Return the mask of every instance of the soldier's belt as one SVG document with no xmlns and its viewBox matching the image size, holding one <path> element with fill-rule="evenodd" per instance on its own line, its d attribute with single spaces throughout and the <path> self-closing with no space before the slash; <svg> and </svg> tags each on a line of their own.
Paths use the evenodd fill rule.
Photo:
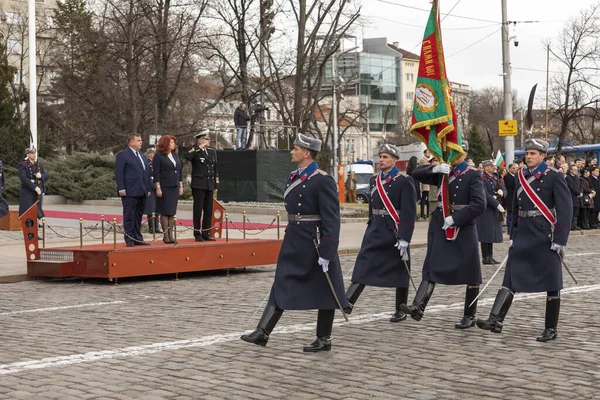
<svg viewBox="0 0 600 400">
<path fill-rule="evenodd" d="M 522 218 L 544 217 L 541 211 L 537 210 L 531 210 L 527 211 L 519 210 L 517 215 L 521 218 Z M 556 214 L 554 209 L 551 210 L 553 216 L 557 215 Z"/>
<path fill-rule="evenodd" d="M 389 215 L 388 211 L 385 209 L 373 209 L 372 211 L 372 215 L 376 215 L 387 216 Z M 401 212 L 398 210 L 395 211 L 399 214 Z"/>
<path fill-rule="evenodd" d="M 463 205 L 453 204 L 449 206 L 452 211 L 456 211 L 464 209 L 466 207 L 468 207 L 468 205 Z M 442 206 L 441 201 L 438 205 L 438 208 L 442 209 Z"/>
<path fill-rule="evenodd" d="M 321 221 L 321 219 L 320 215 L 306 215 L 288 214 L 288 222 L 316 222 Z"/>
</svg>

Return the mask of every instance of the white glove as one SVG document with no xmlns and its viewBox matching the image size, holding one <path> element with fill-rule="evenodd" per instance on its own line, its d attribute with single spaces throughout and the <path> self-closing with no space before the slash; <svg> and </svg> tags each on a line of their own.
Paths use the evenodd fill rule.
<svg viewBox="0 0 600 400">
<path fill-rule="evenodd" d="M 445 218 L 444 223 L 442 228 L 445 230 L 454 225 L 454 221 L 452 216 L 450 216 Z"/>
<path fill-rule="evenodd" d="M 443 163 L 441 164 L 435 165 L 432 170 L 433 173 L 436 173 L 449 174 L 451 170 L 450 166 L 447 164 Z"/>
<path fill-rule="evenodd" d="M 512 247 L 513 245 L 513 241 L 511 238 L 509 247 Z"/>
<path fill-rule="evenodd" d="M 324 273 L 326 273 L 328 272 L 328 268 L 330 261 L 331 260 L 322 259 L 324 258 L 319 257 L 318 262 L 318 263 L 322 268 Z"/>
<path fill-rule="evenodd" d="M 37 188 L 36 186 L 35 191 L 38 195 L 42 195 L 40 194 L 42 193 L 40 188 L 38 186 Z"/>
<path fill-rule="evenodd" d="M 504 213 L 505 211 L 504 207 L 500 204 L 498 204 L 497 209 L 500 213 Z"/>
<path fill-rule="evenodd" d="M 42 174 L 39 172 L 38 172 L 35 174 L 36 178 L 40 179 L 42 178 Z"/>
<path fill-rule="evenodd" d="M 400 256 L 403 256 L 406 252 L 409 245 L 410 244 L 406 241 L 401 239 L 400 238 L 394 246 L 395 247 L 399 250 L 400 254 Z"/>
<path fill-rule="evenodd" d="M 503 193 L 502 189 L 498 189 L 496 193 L 498 193 L 496 194 L 502 197 L 504 193 Z"/>
<path fill-rule="evenodd" d="M 551 250 L 556 252 L 560 257 L 562 252 L 563 254 L 564 249 L 564 246 L 556 243 L 552 243 L 551 246 Z"/>
</svg>

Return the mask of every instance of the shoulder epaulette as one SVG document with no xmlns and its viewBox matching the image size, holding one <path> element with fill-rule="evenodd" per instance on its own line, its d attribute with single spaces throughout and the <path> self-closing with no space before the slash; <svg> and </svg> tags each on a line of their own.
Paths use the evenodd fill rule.
<svg viewBox="0 0 600 400">
<path fill-rule="evenodd" d="M 328 173 L 320 169 L 318 169 L 314 172 L 317 172 L 322 175 L 329 175 Z"/>
<path fill-rule="evenodd" d="M 407 175 L 406 172 L 399 171 L 394 177 L 395 178 L 400 177 L 398 176 L 408 177 L 408 173 Z"/>
<path fill-rule="evenodd" d="M 561 172 L 560 170 L 550 166 L 548 166 L 547 169 L 548 170 L 556 172 Z"/>
</svg>

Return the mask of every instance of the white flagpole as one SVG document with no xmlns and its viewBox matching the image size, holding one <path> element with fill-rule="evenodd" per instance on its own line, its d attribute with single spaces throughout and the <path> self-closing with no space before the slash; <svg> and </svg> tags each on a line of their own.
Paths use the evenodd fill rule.
<svg viewBox="0 0 600 400">
<path fill-rule="evenodd" d="M 37 62 L 36 55 L 36 11 L 36 5 L 35 0 L 28 0 L 28 26 L 29 60 L 29 106 L 30 128 L 30 147 L 34 147 L 39 151 L 37 144 L 38 144 L 37 131 L 37 95 L 36 91 L 37 87 L 37 73 L 36 66 Z"/>
</svg>

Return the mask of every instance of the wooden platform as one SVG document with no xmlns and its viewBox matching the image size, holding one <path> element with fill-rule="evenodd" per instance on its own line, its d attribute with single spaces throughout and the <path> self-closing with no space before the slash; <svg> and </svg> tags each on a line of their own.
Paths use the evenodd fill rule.
<svg viewBox="0 0 600 400">
<path fill-rule="evenodd" d="M 126 247 L 124 243 L 118 244 L 115 250 L 113 245 L 96 245 L 39 249 L 39 259 L 27 261 L 28 276 L 49 277 L 66 277 L 115 278 L 224 269 L 239 268 L 249 266 L 266 265 L 276 263 L 281 245 L 281 240 L 230 240 L 226 243 L 224 239 L 213 242 L 196 242 L 192 239 L 179 240 L 177 245 L 154 242 L 149 246 Z"/>
<path fill-rule="evenodd" d="M 19 215 L 17 210 L 10 210 L 8 214 L 1 218 L 0 219 L 0 230 L 17 231 L 22 230 L 21 223 L 19 220 Z"/>
</svg>

